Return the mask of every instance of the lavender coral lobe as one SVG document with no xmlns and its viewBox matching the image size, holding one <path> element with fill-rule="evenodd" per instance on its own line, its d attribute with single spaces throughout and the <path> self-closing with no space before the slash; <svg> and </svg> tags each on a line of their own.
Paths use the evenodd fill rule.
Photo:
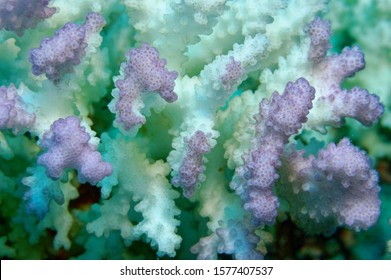
<svg viewBox="0 0 391 280">
<path fill-rule="evenodd" d="M 381 104 L 378 96 L 358 87 L 354 87 L 350 91 L 341 88 L 341 84 L 345 79 L 354 75 L 359 71 L 365 68 L 365 61 L 364 54 L 358 46 L 344 48 L 341 54 L 326 57 L 326 53 L 331 46 L 329 42 L 331 35 L 331 22 L 317 18 L 309 24 L 308 31 L 311 39 L 311 43 L 308 56 L 308 59 L 314 62 L 314 75 L 317 82 L 316 87 L 319 91 L 321 95 L 319 99 L 320 103 L 330 107 L 332 111 L 332 115 L 329 122 L 324 125 L 342 126 L 346 117 L 354 118 L 366 126 L 373 124 L 382 114 L 385 107 Z M 325 129 L 321 127 L 317 127 L 321 132 Z"/>
<path fill-rule="evenodd" d="M 184 195 L 187 197 L 191 197 L 194 193 L 196 185 L 199 183 L 199 177 L 205 169 L 203 165 L 203 155 L 207 153 L 211 150 L 211 146 L 208 144 L 208 140 L 204 132 L 198 130 L 189 139 L 185 139 L 185 142 L 187 142 L 187 152 L 177 175 L 173 177 L 171 182 L 174 186 L 181 187 L 184 191 Z"/>
<path fill-rule="evenodd" d="M 365 62 L 364 55 L 359 47 L 356 46 L 352 48 L 347 47 L 343 49 L 341 54 L 327 57 L 316 65 L 314 69 L 314 75 L 317 81 L 317 87 L 321 93 L 320 102 L 331 108 L 332 114 L 329 125 L 340 126 L 343 124 L 346 117 L 350 117 L 359 121 L 364 125 L 369 126 L 376 122 L 382 114 L 384 110 L 384 106 L 382 105 L 378 96 L 374 94 L 370 94 L 367 90 L 355 87 L 350 90 L 342 89 L 340 85 L 347 78 L 352 76 L 357 72 L 361 70 L 365 67 Z"/>
<path fill-rule="evenodd" d="M 270 101 L 264 99 L 259 105 L 259 114 L 254 116 L 256 120 L 256 134 L 255 145 L 248 154 L 243 157 L 244 165 L 238 168 L 232 181 L 231 186 L 241 198 L 244 203 L 244 208 L 252 214 L 255 223 L 260 224 L 272 224 L 277 215 L 278 199 L 273 193 L 272 187 L 278 178 L 278 174 L 276 168 L 280 166 L 280 158 L 283 152 L 283 149 L 290 135 L 297 133 L 302 124 L 306 121 L 306 116 L 312 107 L 312 101 L 315 96 L 315 91 L 304 78 L 300 78 L 294 83 L 289 82 L 286 87 L 284 92 L 281 96 L 276 92 L 274 92 Z"/>
<path fill-rule="evenodd" d="M 311 40 L 310 51 L 309 49 L 308 59 L 317 63 L 319 62 L 326 56 L 327 52 L 331 47 L 330 41 L 331 35 L 331 25 L 330 21 L 324 20 L 319 19 L 321 18 L 316 18 L 309 24 L 308 28 L 308 32 L 310 36 Z"/>
<path fill-rule="evenodd" d="M 378 184 L 378 174 L 371 167 L 370 161 L 365 153 L 353 145 L 345 138 L 336 145 L 332 143 L 320 151 L 317 158 L 313 156 L 304 157 L 304 151 L 292 151 L 284 155 L 283 166 L 285 171 L 282 177 L 281 184 L 278 189 L 280 195 L 290 203 L 292 217 L 307 233 L 332 233 L 337 226 L 345 226 L 357 230 L 366 229 L 376 223 L 380 213 L 380 201 L 378 195 L 380 188 Z"/>
<path fill-rule="evenodd" d="M 143 101 L 143 95 L 153 92 L 157 92 L 164 100 L 171 103 L 177 100 L 177 96 L 174 91 L 175 80 L 179 74 L 175 71 L 168 71 L 165 67 L 166 63 L 166 59 L 160 59 L 158 51 L 153 47 L 143 43 L 140 48 L 131 49 L 126 55 L 127 59 L 121 66 L 126 76 L 122 79 L 118 79 L 115 83 L 119 91 L 118 100 L 115 101 L 115 107 L 114 112 L 118 113 L 116 121 L 128 131 L 136 125 L 145 123 L 145 118 L 139 110 L 144 106 Z"/>
<path fill-rule="evenodd" d="M 81 60 L 85 55 L 85 50 L 87 46 L 87 39 L 90 33 L 99 31 L 105 24 L 104 18 L 99 13 L 91 13 L 86 16 L 86 21 L 84 25 L 78 25 L 71 22 L 67 23 L 60 29 L 56 31 L 53 37 L 43 39 L 41 43 L 40 48 L 32 49 L 29 56 L 29 61 L 33 64 L 32 69 L 33 74 L 37 76 L 43 74 L 45 74 L 47 78 L 55 83 L 60 81 L 64 74 L 72 72 L 74 66 L 80 64 Z"/>
<path fill-rule="evenodd" d="M 260 240 L 259 237 L 248 230 L 247 226 L 238 221 L 230 220 L 225 224 L 221 222 L 215 233 L 207 237 L 202 238 L 198 243 L 191 248 L 192 253 L 198 255 L 198 259 L 205 260 L 216 259 L 217 253 L 222 254 L 232 254 L 238 260 L 259 260 L 263 259 L 263 255 L 255 249 L 256 245 Z"/>
<path fill-rule="evenodd" d="M 45 166 L 47 170 L 47 175 L 51 178 L 57 180 L 60 176 L 65 168 L 74 168 L 78 170 L 78 176 L 81 183 L 88 182 L 91 184 L 95 184 L 112 173 L 112 167 L 109 163 L 103 162 L 100 153 L 96 151 L 97 147 L 88 143 L 90 136 L 80 124 L 80 121 L 77 117 L 71 116 L 64 119 L 59 119 L 53 123 L 49 131 L 44 134 L 41 143 L 42 148 L 46 150 L 38 159 L 38 164 Z"/>
</svg>

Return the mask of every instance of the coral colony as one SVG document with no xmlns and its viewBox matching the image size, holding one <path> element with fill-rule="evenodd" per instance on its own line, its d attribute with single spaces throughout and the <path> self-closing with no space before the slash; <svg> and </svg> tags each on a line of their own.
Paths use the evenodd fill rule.
<svg viewBox="0 0 391 280">
<path fill-rule="evenodd" d="M 391 156 L 387 133 L 391 128 L 390 107 L 391 43 L 388 1 L 349 1 L 301 0 L 297 1 L 215 0 L 88 0 L 84 1 L 54 0 L 0 0 L 0 254 L 2 258 L 132 259 L 137 258 L 236 259 L 291 258 L 348 258 L 341 251 L 351 250 L 350 258 L 381 258 L 387 256 L 387 240 L 391 239 L 389 223 L 390 197 L 376 167 L 380 163 L 387 164 Z M 294 254 L 282 256 L 282 237 L 289 242 L 301 242 Z M 302 240 L 318 240 L 327 254 L 318 253 Z M 284 237 L 283 227 L 288 224 L 298 239 Z M 334 240 L 345 241 L 345 248 L 328 249 Z M 367 247 L 367 254 L 358 252 L 360 247 Z"/>
</svg>

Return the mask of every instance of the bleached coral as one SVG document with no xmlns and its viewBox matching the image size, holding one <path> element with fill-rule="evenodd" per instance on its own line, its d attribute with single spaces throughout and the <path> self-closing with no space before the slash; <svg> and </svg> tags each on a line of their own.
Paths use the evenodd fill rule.
<svg viewBox="0 0 391 280">
<path fill-rule="evenodd" d="M 6 222 L 0 228 L 0 255 L 9 258 L 58 258 L 59 250 L 69 258 L 151 258 L 155 257 L 217 259 L 226 254 L 236 259 L 264 259 L 268 246 L 277 246 L 266 235 L 278 237 L 281 223 L 289 219 L 308 234 L 333 234 L 339 226 L 355 231 L 366 230 L 382 219 L 380 205 L 389 203 L 389 197 L 379 195 L 381 179 L 370 158 L 376 163 L 381 157 L 391 158 L 390 148 L 382 129 L 383 121 L 388 128 L 388 119 L 379 120 L 383 114 L 389 116 L 389 99 L 384 88 L 367 77 L 356 79 L 369 68 L 376 74 L 376 54 L 390 47 L 386 42 L 379 42 L 379 49 L 362 36 L 356 25 L 348 31 L 364 46 L 334 44 L 334 33 L 351 27 L 345 21 L 338 21 L 341 14 L 352 8 L 356 18 L 347 22 L 362 22 L 358 15 L 366 4 L 355 7 L 318 0 L 279 1 L 233 0 L 142 0 L 30 1 L 30 19 L 20 7 L 21 0 L 6 0 L 0 11 L 0 198 L 1 219 Z M 381 10 L 388 6 L 382 2 L 375 9 L 382 16 L 380 22 L 370 22 L 376 27 L 373 33 L 380 34 L 391 25 Z M 354 144 L 368 145 L 369 138 L 379 141 L 383 146 L 368 148 L 368 154 Z M 359 132 L 362 126 L 367 126 L 365 139 L 346 133 L 350 129 Z M 380 69 L 390 72 L 387 62 L 383 62 Z M 54 244 L 48 250 L 46 239 Z"/>
</svg>

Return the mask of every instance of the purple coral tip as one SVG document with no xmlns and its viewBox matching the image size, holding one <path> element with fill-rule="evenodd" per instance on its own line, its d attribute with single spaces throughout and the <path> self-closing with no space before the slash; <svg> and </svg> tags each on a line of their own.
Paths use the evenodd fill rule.
<svg viewBox="0 0 391 280">
<path fill-rule="evenodd" d="M 86 132 L 84 127 L 80 125 L 80 121 L 76 116 L 71 116 L 64 119 L 59 119 L 52 124 L 50 130 L 44 134 L 41 143 L 42 148 L 46 150 L 38 159 L 38 164 L 45 166 L 47 170 L 47 175 L 53 179 L 58 179 L 65 168 L 72 168 L 77 169 L 80 182 L 88 182 L 91 184 L 95 184 L 112 173 L 112 167 L 109 163 L 103 162 L 100 154 L 97 150 L 97 147 L 89 143 L 90 135 Z"/>
<path fill-rule="evenodd" d="M 177 96 L 174 91 L 175 80 L 179 74 L 175 71 L 168 71 L 166 68 L 166 60 L 160 58 L 157 50 L 153 47 L 143 43 L 140 48 L 136 48 L 132 49 L 126 54 L 127 62 L 123 63 L 122 66 L 126 78 L 117 80 L 115 84 L 119 90 L 118 99 L 115 104 L 115 109 L 111 111 L 118 113 L 116 121 L 122 125 L 125 130 L 129 130 L 136 125 L 145 123 L 145 118 L 141 113 L 139 109 L 143 107 L 143 96 L 152 92 L 156 92 L 166 101 L 171 103 L 177 100 Z"/>
<path fill-rule="evenodd" d="M 173 92 L 175 84 L 174 82 L 178 75 L 177 71 L 169 71 L 165 68 L 166 60 L 159 57 L 159 53 L 155 48 L 144 43 L 140 48 L 131 49 L 126 55 L 128 59 L 129 63 L 128 67 L 125 69 L 127 74 L 133 73 L 137 83 L 149 91 L 155 91 L 159 93 L 163 99 L 164 99 L 168 102 L 173 102 L 177 100 L 177 95 Z"/>
<path fill-rule="evenodd" d="M 225 68 L 225 72 L 220 78 L 225 90 L 229 90 L 232 86 L 244 72 L 244 70 L 240 62 L 235 61 L 234 57 L 230 57 L 230 59 Z"/>
<path fill-rule="evenodd" d="M 267 119 L 266 125 L 269 129 L 282 132 L 286 135 L 291 135 L 297 132 L 300 127 L 307 119 L 306 117 L 309 111 L 312 107 L 312 101 L 315 96 L 315 89 L 309 84 L 307 80 L 303 78 L 299 78 L 295 83 L 290 82 L 287 84 L 283 95 L 279 95 L 277 92 L 273 93 L 271 101 L 264 100 L 259 104 L 260 116 L 255 117 L 260 123 Z"/>
<path fill-rule="evenodd" d="M 85 55 L 85 50 L 87 46 L 87 37 L 93 32 L 98 32 L 105 23 L 103 17 L 97 13 L 91 13 L 87 16 L 85 25 L 78 25 L 71 22 L 67 23 L 60 29 L 56 31 L 53 37 L 43 39 L 39 48 L 31 49 L 29 57 L 29 61 L 33 64 L 32 69 L 33 74 L 39 76 L 37 75 L 45 74 L 47 78 L 55 83 L 59 82 L 64 74 L 72 72 L 74 66 L 80 64 L 81 60 Z"/>
<path fill-rule="evenodd" d="M 204 171 L 203 160 L 203 155 L 210 151 L 211 147 L 208 142 L 208 139 L 204 132 L 197 130 L 189 140 L 187 140 L 188 150 L 177 175 L 173 177 L 172 182 L 173 186 L 182 187 L 184 191 L 184 195 L 187 197 L 191 197 L 194 193 L 196 185 L 199 181 L 199 175 Z"/>
<path fill-rule="evenodd" d="M 319 62 L 326 56 L 327 52 L 331 47 L 331 44 L 329 43 L 331 36 L 331 25 L 330 21 L 326 20 L 321 20 L 320 18 L 316 18 L 309 24 L 308 28 L 308 32 L 310 36 L 311 40 L 310 51 L 309 49 L 308 59 L 315 62 Z"/>
</svg>

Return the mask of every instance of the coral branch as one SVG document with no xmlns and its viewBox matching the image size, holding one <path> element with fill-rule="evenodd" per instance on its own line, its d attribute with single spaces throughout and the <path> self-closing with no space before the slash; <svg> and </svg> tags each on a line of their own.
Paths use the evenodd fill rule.
<svg viewBox="0 0 391 280">
<path fill-rule="evenodd" d="M 101 28 L 105 25 L 105 20 L 99 13 L 91 13 L 86 16 L 86 21 L 84 25 L 78 25 L 71 22 L 67 23 L 59 30 L 55 34 L 52 38 L 46 38 L 42 40 L 40 48 L 32 49 L 30 52 L 29 61 L 33 64 L 32 69 L 33 74 L 37 76 L 43 74 L 45 74 L 47 78 L 55 83 L 59 82 L 64 74 L 73 72 L 73 67 L 80 63 L 85 54 L 85 49 L 88 44 L 88 38 L 91 33 L 99 32 Z"/>
<path fill-rule="evenodd" d="M 24 199 L 26 202 L 27 213 L 34 213 L 36 217 L 40 220 L 44 218 L 49 210 L 50 201 L 55 200 L 61 206 L 64 202 L 64 195 L 61 190 L 59 181 L 54 181 L 45 175 L 45 168 L 41 166 L 29 169 L 29 171 L 32 175 L 22 179 L 22 183 L 28 187 L 28 191 L 24 194 Z"/>
<path fill-rule="evenodd" d="M 23 130 L 31 128 L 35 121 L 35 116 L 33 113 L 29 113 L 25 107 L 25 104 L 23 100 L 18 94 L 17 90 L 12 83 L 8 88 L 4 86 L 0 86 L 0 130 L 5 129 L 11 129 L 15 134 Z"/>
<path fill-rule="evenodd" d="M 324 127 L 329 125 L 339 127 L 344 123 L 346 117 L 350 117 L 356 119 L 364 125 L 369 126 L 378 120 L 384 110 L 384 108 L 377 95 L 371 94 L 366 90 L 355 87 L 348 91 L 341 88 L 341 84 L 345 79 L 354 75 L 365 67 L 365 63 L 364 54 L 357 45 L 352 48 L 346 47 L 343 49 L 341 54 L 325 57 L 327 51 L 330 47 L 329 40 L 331 35 L 330 28 L 330 22 L 321 20 L 318 18 L 311 22 L 308 29 L 311 36 L 311 44 L 308 57 L 315 62 L 313 74 L 313 85 L 317 90 L 318 97 L 314 105 L 315 109 L 313 113 L 309 116 L 310 121 L 306 126 L 311 128 L 315 128 L 322 132 L 326 131 Z M 330 108 L 328 113 L 324 112 L 324 108 Z M 317 117 L 313 117 L 316 112 Z"/>
<path fill-rule="evenodd" d="M 389 231 L 390 196 L 386 189 L 379 196 L 380 182 L 387 182 L 387 162 L 391 157 L 391 147 L 388 134 L 391 127 L 391 75 L 390 6 L 384 1 L 275 0 L 271 1 L 242 0 L 0 0 L 0 257 L 20 259 L 141 259 L 166 258 L 185 259 L 342 258 L 382 258 Z M 306 234 L 329 234 L 339 227 L 345 227 L 326 239 L 308 238 Z M 372 226 L 376 230 L 356 235 L 352 230 L 363 230 Z M 376 241 L 368 246 L 360 246 L 367 236 Z M 372 168 L 369 158 L 373 159 L 380 175 Z M 354 242 L 347 242 L 346 233 L 354 237 Z M 345 47 L 345 42 L 353 42 L 353 46 Z M 295 223 L 303 230 L 295 230 Z"/>
<path fill-rule="evenodd" d="M 47 170 L 47 175 L 53 179 L 58 179 L 65 168 L 74 168 L 78 170 L 78 177 L 81 183 L 88 182 L 91 184 L 95 184 L 112 173 L 112 168 L 110 164 L 103 162 L 100 153 L 96 151 L 97 147 L 88 143 L 90 136 L 80 124 L 80 121 L 77 117 L 71 116 L 64 119 L 59 119 L 52 124 L 50 130 L 44 134 L 41 143 L 42 148 L 47 151 L 38 157 L 38 164 L 45 166 Z"/>
<path fill-rule="evenodd" d="M 185 139 L 188 146 L 188 150 L 177 175 L 173 177 L 171 181 L 173 185 L 178 187 L 182 187 L 184 191 L 184 195 L 187 197 L 191 197 L 194 193 L 195 188 L 198 183 L 204 181 L 199 179 L 200 174 L 204 171 L 203 160 L 203 155 L 210 151 L 211 147 L 208 143 L 207 138 L 203 132 L 198 130 L 189 140 Z"/>
<path fill-rule="evenodd" d="M 312 101 L 315 95 L 315 90 L 308 83 L 305 79 L 301 78 L 294 83 L 288 83 L 283 94 L 274 93 L 270 101 L 264 99 L 259 105 L 259 115 L 255 115 L 256 123 L 256 136 L 254 146 L 249 153 L 244 156 L 244 165 L 236 169 L 235 174 L 231 183 L 231 188 L 234 189 L 244 202 L 244 208 L 252 214 L 254 218 L 254 222 L 258 224 L 272 224 L 277 214 L 278 200 L 274 194 L 272 188 L 278 176 L 276 169 L 280 166 L 280 158 L 283 152 L 283 148 L 291 135 L 297 133 L 302 124 L 307 120 L 306 116 L 312 107 Z"/>
<path fill-rule="evenodd" d="M 327 52 L 331 47 L 330 41 L 331 35 L 331 25 L 330 21 L 322 20 L 320 18 L 316 18 L 309 24 L 308 28 L 308 32 L 310 36 L 311 40 L 310 50 L 309 51 L 308 58 L 310 61 L 319 62 L 326 56 Z"/>
<path fill-rule="evenodd" d="M 254 249 L 259 241 L 259 237 L 249 232 L 247 228 L 240 222 L 229 220 L 227 224 L 221 223 L 220 226 L 215 233 L 207 237 L 202 238 L 196 245 L 191 248 L 193 254 L 197 254 L 199 259 L 217 259 L 216 253 L 233 255 L 238 260 L 250 260 L 263 259 L 262 255 Z"/>
<path fill-rule="evenodd" d="M 380 189 L 378 185 L 378 174 L 371 169 L 370 162 L 366 154 L 351 144 L 349 140 L 345 138 L 337 144 L 329 144 L 326 149 L 319 151 L 318 158 L 311 156 L 304 158 L 304 151 L 292 151 L 283 157 L 283 172 L 278 190 L 282 197 L 289 202 L 291 215 L 297 224 L 310 233 L 332 233 L 337 226 L 345 226 L 357 230 L 366 229 L 376 223 L 380 213 L 380 201 L 378 195 Z"/>
<path fill-rule="evenodd" d="M 115 123 L 126 131 L 128 131 L 136 125 L 140 125 L 145 123 L 145 118 L 140 112 L 144 105 L 144 96 L 151 92 L 156 92 L 166 101 L 171 103 L 177 100 L 177 96 L 173 91 L 175 84 L 174 82 L 178 75 L 176 71 L 169 71 L 165 68 L 166 62 L 164 59 L 160 59 L 158 51 L 154 48 L 144 43 L 140 48 L 131 49 L 126 55 L 127 61 L 120 66 L 125 76 L 121 79 L 116 80 L 115 84 L 117 88 L 112 94 L 114 98 L 110 106 L 111 111 L 116 114 L 116 119 Z"/>
</svg>

